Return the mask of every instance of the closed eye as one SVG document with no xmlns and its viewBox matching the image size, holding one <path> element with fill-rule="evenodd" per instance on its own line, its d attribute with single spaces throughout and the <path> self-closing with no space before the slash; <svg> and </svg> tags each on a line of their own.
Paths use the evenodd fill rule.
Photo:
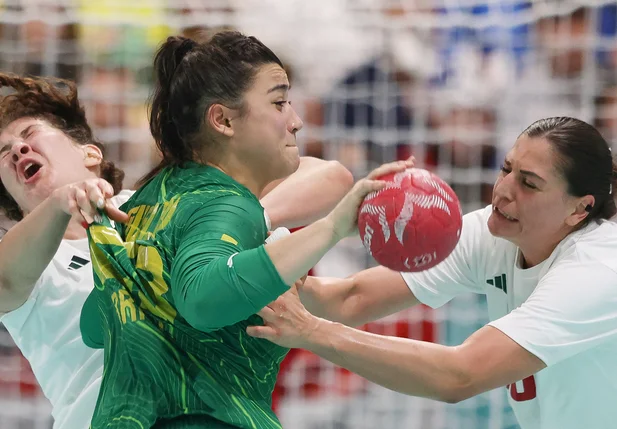
<svg viewBox="0 0 617 429">
<path fill-rule="evenodd" d="M 524 176 L 522 177 L 521 178 L 521 183 L 526 187 L 530 189 L 538 189 L 536 185 L 532 183 L 527 181 Z M 506 175 L 512 172 L 512 170 L 503 165 L 500 168 L 501 172 L 505 175 Z"/>
<path fill-rule="evenodd" d="M 0 147 L 0 158 L 4 158 L 9 152 L 11 147 L 10 144 L 6 144 L 8 145 L 4 145 L 1 149 Z"/>
<path fill-rule="evenodd" d="M 37 127 L 36 125 L 30 125 L 21 131 L 20 135 L 24 140 L 32 136 L 34 133 Z"/>
</svg>

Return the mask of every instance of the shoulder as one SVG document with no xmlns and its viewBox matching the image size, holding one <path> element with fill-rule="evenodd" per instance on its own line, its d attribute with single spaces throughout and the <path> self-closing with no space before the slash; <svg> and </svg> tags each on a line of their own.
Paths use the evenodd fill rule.
<svg viewBox="0 0 617 429">
<path fill-rule="evenodd" d="M 218 193 L 214 196 L 197 194 L 193 193 L 189 195 L 183 195 L 178 204 L 174 222 L 183 232 L 197 228 L 213 229 L 222 228 L 226 230 L 233 229 L 264 230 L 264 235 L 267 228 L 263 208 L 257 199 L 251 196 L 239 195 L 231 193 Z"/>
<path fill-rule="evenodd" d="M 599 225 L 590 225 L 583 230 L 573 234 L 565 239 L 561 244 L 561 249 L 545 275 L 540 281 L 539 285 L 555 284 L 562 295 L 568 289 L 576 290 L 585 295 L 596 295 L 601 294 L 612 302 L 613 296 L 617 299 L 617 259 L 615 255 L 617 248 L 617 225 L 611 222 L 603 222 Z"/>
<path fill-rule="evenodd" d="M 617 233 L 617 223 L 605 220 L 598 224 L 594 223 L 582 230 L 565 239 L 565 248 L 561 260 L 583 266 L 601 265 L 616 273 L 617 273 Z"/>
<path fill-rule="evenodd" d="M 257 199 L 251 195 L 245 195 L 236 192 L 232 189 L 219 189 L 214 191 L 198 192 L 194 192 L 180 196 L 177 209 L 185 211 L 208 211 L 233 210 L 246 211 L 252 213 L 263 213 L 263 208 Z"/>
<path fill-rule="evenodd" d="M 136 191 L 132 190 L 124 189 L 126 190 L 122 190 L 117 194 L 111 198 L 112 203 L 117 207 L 119 207 L 127 201 L 130 197 L 134 195 Z"/>
</svg>

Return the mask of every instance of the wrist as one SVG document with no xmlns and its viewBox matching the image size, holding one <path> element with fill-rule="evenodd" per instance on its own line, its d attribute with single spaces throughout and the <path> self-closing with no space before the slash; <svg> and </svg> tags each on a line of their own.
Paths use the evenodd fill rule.
<svg viewBox="0 0 617 429">
<path fill-rule="evenodd" d="M 45 210 L 47 211 L 51 210 L 51 213 L 47 212 L 53 216 L 58 216 L 63 219 L 70 220 L 72 216 L 64 210 L 64 196 L 63 196 L 60 188 L 54 190 L 46 200 L 46 206 Z"/>
<path fill-rule="evenodd" d="M 329 215 L 315 222 L 326 236 L 328 241 L 328 246 L 332 247 L 340 241 L 343 237 L 337 236 L 335 224 L 330 215 Z"/>
<path fill-rule="evenodd" d="M 306 344 L 302 347 L 317 354 L 318 354 L 322 351 L 332 349 L 332 335 L 335 328 L 336 322 L 333 322 L 314 316 L 315 324 L 306 338 Z"/>
</svg>

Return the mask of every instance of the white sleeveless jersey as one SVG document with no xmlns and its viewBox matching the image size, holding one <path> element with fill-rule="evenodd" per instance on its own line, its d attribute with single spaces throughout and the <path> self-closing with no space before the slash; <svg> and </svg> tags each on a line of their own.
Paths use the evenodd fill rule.
<svg viewBox="0 0 617 429">
<path fill-rule="evenodd" d="M 545 363 L 547 367 L 536 374 L 507 387 L 509 400 L 522 429 L 605 429 L 617 427 L 617 224 L 611 221 L 595 222 L 565 238 L 546 261 L 530 269 L 519 268 L 517 247 L 508 241 L 493 237 L 488 230 L 487 221 L 492 209 L 488 207 L 464 216 L 461 239 L 453 253 L 440 265 L 421 273 L 404 273 L 403 277 L 414 294 L 420 301 L 434 308 L 441 306 L 460 293 L 471 292 L 486 294 L 491 324 Z"/>
<path fill-rule="evenodd" d="M 103 366 L 103 351 L 89 348 L 83 343 L 79 325 L 82 306 L 94 286 L 87 238 L 79 240 L 63 240 L 52 260 L 37 282 L 28 300 L 19 308 L 3 315 L 0 319 L 31 366 L 35 376 L 45 395 L 51 402 L 55 429 L 87 429 L 90 423 L 98 396 Z M 112 199 L 118 207 L 132 195 L 133 191 L 123 191 Z"/>
</svg>

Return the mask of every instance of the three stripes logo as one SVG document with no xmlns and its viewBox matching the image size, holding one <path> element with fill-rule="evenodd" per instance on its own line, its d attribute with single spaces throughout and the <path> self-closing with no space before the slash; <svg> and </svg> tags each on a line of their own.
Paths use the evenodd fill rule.
<svg viewBox="0 0 617 429">
<path fill-rule="evenodd" d="M 68 268 L 70 270 L 76 270 L 81 268 L 91 262 L 75 255 L 72 258 Z"/>
<path fill-rule="evenodd" d="M 490 279 L 486 280 L 487 283 L 503 291 L 503 292 L 507 294 L 506 274 L 505 273 Z"/>
</svg>

